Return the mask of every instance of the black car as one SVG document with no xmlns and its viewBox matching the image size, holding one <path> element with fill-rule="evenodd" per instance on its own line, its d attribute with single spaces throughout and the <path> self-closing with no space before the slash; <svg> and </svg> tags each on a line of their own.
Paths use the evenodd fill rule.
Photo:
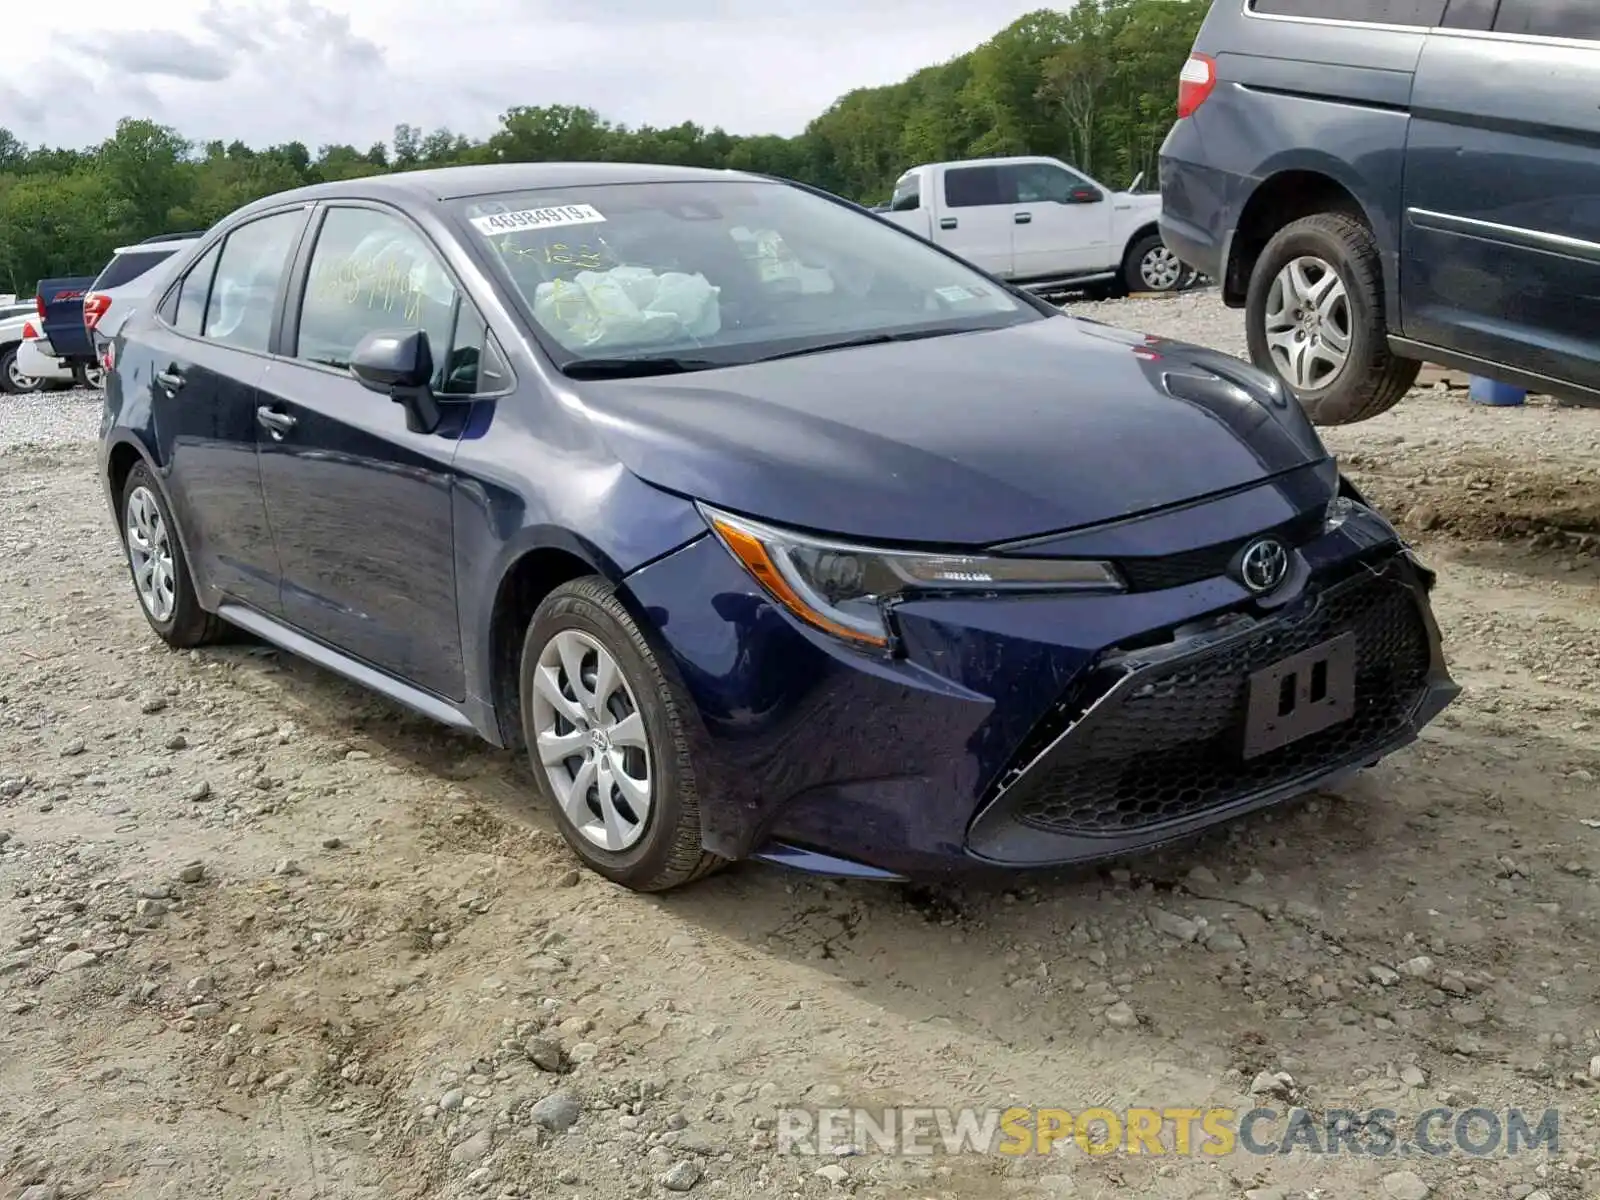
<svg viewBox="0 0 1600 1200">
<path fill-rule="evenodd" d="M 269 197 L 229 218 L 174 264 L 170 287 L 121 327 L 106 404 L 103 469 L 140 603 L 153 629 L 172 646 L 197 646 L 233 623 L 491 743 L 528 748 L 541 797 L 584 862 L 631 888 L 665 889 L 746 855 L 872 878 L 1077 861 L 1167 841 L 1362 768 L 1411 740 L 1453 695 L 1426 597 L 1433 578 L 1340 474 L 1303 414 L 1269 376 L 1227 356 L 1075 320 L 855 206 L 793 184 L 734 173 L 606 164 L 550 164 L 423 171 Z"/>
</svg>

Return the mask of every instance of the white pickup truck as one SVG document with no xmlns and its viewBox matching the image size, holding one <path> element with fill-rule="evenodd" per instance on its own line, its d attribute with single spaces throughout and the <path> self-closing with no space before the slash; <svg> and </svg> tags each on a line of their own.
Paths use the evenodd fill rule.
<svg viewBox="0 0 1600 1200">
<path fill-rule="evenodd" d="M 1007 157 L 932 164 L 915 167 L 900 177 L 884 217 L 958 255 L 994 275 L 1043 294 L 1080 288 L 1156 292 L 1177 290 L 1190 284 L 1194 276 L 1164 245 L 1157 226 L 1162 202 L 1159 193 L 1112 192 L 1055 159 L 1043 157 Z"/>
</svg>

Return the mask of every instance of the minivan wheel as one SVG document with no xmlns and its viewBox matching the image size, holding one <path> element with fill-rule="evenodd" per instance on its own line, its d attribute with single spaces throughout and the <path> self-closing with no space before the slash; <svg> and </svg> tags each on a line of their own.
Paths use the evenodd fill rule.
<svg viewBox="0 0 1600 1200">
<path fill-rule="evenodd" d="M 698 788 L 683 720 L 663 665 L 607 581 L 592 575 L 561 585 L 544 598 L 528 627 L 521 658 L 520 691 L 523 730 L 537 787 L 566 841 L 586 865 L 607 878 L 635 891 L 657 892 L 686 884 L 714 870 L 724 860 L 702 849 Z"/>
<path fill-rule="evenodd" d="M 142 462 L 133 466 L 124 485 L 120 507 L 122 534 L 129 568 L 142 611 L 155 634 L 174 648 L 190 648 L 219 640 L 224 623 L 201 606 L 190 576 L 172 515 L 148 467 Z"/>
<path fill-rule="evenodd" d="M 1287 385 L 1315 424 L 1326 426 L 1354 423 L 1379 415 L 1401 400 L 1415 381 L 1421 364 L 1389 353 L 1381 265 L 1377 243 L 1365 223 L 1345 213 L 1325 212 L 1290 223 L 1268 242 L 1252 273 L 1246 300 L 1246 324 L 1250 355 L 1256 366 L 1273 372 Z"/>
</svg>

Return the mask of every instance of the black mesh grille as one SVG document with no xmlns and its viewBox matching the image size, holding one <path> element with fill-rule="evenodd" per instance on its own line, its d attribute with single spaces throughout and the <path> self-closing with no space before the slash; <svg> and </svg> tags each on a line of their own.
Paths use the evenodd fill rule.
<svg viewBox="0 0 1600 1200">
<path fill-rule="evenodd" d="M 1131 591 L 1153 591 L 1183 586 L 1224 574 L 1235 555 L 1251 542 L 1262 536 L 1274 535 L 1291 547 L 1301 545 L 1315 537 L 1322 530 L 1323 518 L 1320 513 L 1313 513 L 1251 536 L 1165 556 L 1125 557 L 1115 561 Z"/>
<path fill-rule="evenodd" d="M 1295 622 L 1266 624 L 1256 634 L 1176 662 L 1146 669 L 1133 689 L 1103 706 L 1048 759 L 1016 781 L 1015 820 L 1056 832 L 1107 835 L 1133 832 L 1177 821 L 1314 774 L 1386 744 L 1403 731 L 1425 687 L 1430 661 L 1429 638 L 1413 594 L 1398 582 L 1379 576 L 1366 576 L 1324 595 L 1318 607 Z M 1243 759 L 1240 749 L 1250 673 L 1352 630 L 1357 638 L 1356 712 L 1351 719 L 1254 759 Z"/>
</svg>

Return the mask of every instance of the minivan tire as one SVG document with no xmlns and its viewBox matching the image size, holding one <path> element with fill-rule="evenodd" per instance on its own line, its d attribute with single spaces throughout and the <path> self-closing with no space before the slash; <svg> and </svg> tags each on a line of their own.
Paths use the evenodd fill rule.
<svg viewBox="0 0 1600 1200">
<path fill-rule="evenodd" d="M 697 777 L 694 770 L 685 713 L 676 699 L 677 689 L 667 675 L 672 668 L 659 658 L 612 586 L 601 576 L 586 576 L 558 586 L 539 605 L 527 629 L 520 661 L 519 688 L 523 733 L 537 789 L 567 843 L 588 868 L 616 883 L 638 892 L 661 892 L 695 881 L 722 866 L 726 860 L 703 849 Z M 642 723 L 649 758 L 646 765 L 649 806 L 636 841 L 614 851 L 597 844 L 565 812 L 539 751 L 534 690 L 542 656 L 557 636 L 570 631 L 611 656 Z"/>
<path fill-rule="evenodd" d="M 1422 363 L 1393 355 L 1388 348 L 1386 311 L 1380 253 L 1372 232 L 1362 220 L 1344 212 L 1322 212 L 1288 224 L 1269 241 L 1252 270 L 1246 301 L 1246 329 L 1250 356 L 1255 365 L 1280 377 L 1316 426 L 1346 425 L 1370 419 L 1395 406 L 1414 384 Z M 1283 376 L 1273 358 L 1267 339 L 1267 307 L 1275 278 L 1294 258 L 1315 257 L 1331 266 L 1346 289 L 1350 316 L 1350 347 L 1344 366 L 1326 387 L 1304 392 Z"/>
</svg>

